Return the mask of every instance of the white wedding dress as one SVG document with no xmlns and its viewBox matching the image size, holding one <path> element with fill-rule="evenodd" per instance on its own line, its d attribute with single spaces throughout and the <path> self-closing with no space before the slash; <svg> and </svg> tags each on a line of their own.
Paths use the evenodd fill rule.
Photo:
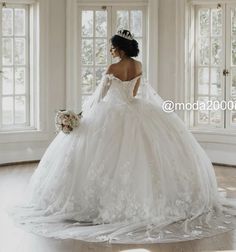
<svg viewBox="0 0 236 252">
<path fill-rule="evenodd" d="M 54 139 L 46 151 L 30 181 L 27 190 L 28 194 L 24 202 L 10 210 L 10 214 L 21 227 L 44 236 L 64 239 L 71 238 L 94 242 L 108 241 L 112 243 L 144 243 L 182 241 L 205 237 L 231 230 L 235 227 L 236 204 L 232 201 L 223 198 L 218 194 L 215 174 L 211 162 L 201 147 L 175 112 L 167 113 L 162 110 L 162 99 L 149 85 L 142 80 L 138 97 L 132 96 L 134 86 L 139 76 L 129 81 L 122 81 L 113 75 L 105 73 L 93 96 L 84 104 L 83 115 L 80 126 L 67 135 L 61 132 Z"/>
</svg>

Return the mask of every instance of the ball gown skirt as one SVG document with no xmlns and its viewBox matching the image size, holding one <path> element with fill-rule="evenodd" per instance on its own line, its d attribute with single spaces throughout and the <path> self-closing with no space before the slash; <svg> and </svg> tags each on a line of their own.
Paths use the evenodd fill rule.
<svg viewBox="0 0 236 252">
<path fill-rule="evenodd" d="M 214 235 L 231 230 L 236 227 L 236 206 L 235 201 L 219 196 L 216 179 L 211 161 L 176 113 L 167 113 L 162 110 L 162 99 L 147 82 L 141 81 L 140 91 L 137 97 L 132 96 L 134 86 L 139 76 L 129 81 L 123 81 L 110 74 L 105 74 L 95 92 L 83 107 L 83 117 L 79 127 L 74 129 L 68 136 L 61 132 L 56 136 L 47 149 L 31 179 L 26 191 L 25 199 L 16 206 L 11 207 L 8 211 L 18 225 L 30 231 L 43 236 L 63 239 L 70 238 L 94 242 L 127 243 L 155 243 L 180 241 L 197 239 Z"/>
</svg>

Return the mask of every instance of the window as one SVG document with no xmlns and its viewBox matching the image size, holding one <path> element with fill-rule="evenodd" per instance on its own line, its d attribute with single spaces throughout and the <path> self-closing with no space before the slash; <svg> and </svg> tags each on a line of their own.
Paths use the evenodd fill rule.
<svg viewBox="0 0 236 252">
<path fill-rule="evenodd" d="M 82 67 L 81 69 L 82 83 L 82 93 L 83 97 L 85 97 L 92 94 L 96 86 L 101 78 L 102 74 L 105 70 L 109 60 L 108 57 L 108 38 L 109 34 L 108 29 L 108 14 L 106 10 L 94 9 L 87 10 L 83 10 L 82 13 L 81 46 L 81 63 Z"/>
<path fill-rule="evenodd" d="M 142 49 L 143 40 L 145 35 L 143 24 L 145 16 L 144 15 L 144 10 L 133 9 L 131 8 L 127 10 L 125 10 L 117 8 L 113 8 L 113 14 L 115 17 L 115 21 L 114 34 L 117 30 L 122 29 L 127 29 L 131 31 L 134 35 L 135 39 L 137 40 L 139 45 L 140 53 L 137 58 L 137 60 L 143 61 L 143 57 L 144 57 Z"/>
<path fill-rule="evenodd" d="M 31 109 L 30 105 L 31 101 L 30 92 L 30 60 L 29 29 L 29 5 L 25 4 L 9 4 L 1 6 L 0 11 L 0 18 L 1 22 L 0 31 L 0 39 L 1 47 L 0 53 L 2 60 L 0 60 L 1 64 L 0 88 L 0 130 L 9 130 L 19 128 L 19 129 L 30 127 L 30 122 L 33 118 L 30 118 Z"/>
<path fill-rule="evenodd" d="M 81 29 L 80 43 L 81 45 L 81 58 L 79 70 L 81 73 L 81 83 L 82 102 L 90 95 L 93 93 L 108 65 L 112 63 L 112 60 L 109 53 L 110 47 L 109 39 L 119 29 L 129 29 L 133 33 L 135 38 L 139 42 L 140 53 L 137 59 L 143 62 L 146 60 L 146 54 L 144 49 L 145 33 L 145 11 L 144 7 L 117 7 L 81 7 L 80 11 Z"/>
<path fill-rule="evenodd" d="M 208 104 L 215 102 L 228 105 L 231 101 L 236 102 L 236 5 L 232 4 L 219 4 L 206 5 L 194 5 L 194 20 L 195 24 L 194 39 L 194 59 L 192 63 L 194 71 L 194 101 L 197 102 Z M 201 128 L 236 129 L 236 111 L 229 109 L 217 109 L 213 110 L 197 110 L 193 112 L 192 127 Z"/>
</svg>

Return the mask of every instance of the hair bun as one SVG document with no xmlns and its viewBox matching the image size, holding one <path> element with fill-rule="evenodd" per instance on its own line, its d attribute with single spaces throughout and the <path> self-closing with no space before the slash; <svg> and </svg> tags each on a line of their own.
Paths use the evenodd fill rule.
<svg viewBox="0 0 236 252">
<path fill-rule="evenodd" d="M 123 50 L 128 57 L 134 57 L 138 56 L 139 52 L 139 49 L 138 42 L 136 41 L 128 30 L 119 30 L 123 32 L 119 34 L 120 35 L 116 34 L 111 38 L 111 42 L 113 46 L 121 50 Z M 132 36 L 132 40 L 131 38 L 130 36 Z M 122 33 L 122 37 L 121 35 Z M 127 37 L 124 37 L 125 36 Z"/>
</svg>

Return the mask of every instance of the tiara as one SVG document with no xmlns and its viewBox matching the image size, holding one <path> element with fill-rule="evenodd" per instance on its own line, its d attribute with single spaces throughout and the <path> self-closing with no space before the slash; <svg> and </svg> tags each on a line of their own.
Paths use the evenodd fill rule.
<svg viewBox="0 0 236 252">
<path fill-rule="evenodd" d="M 124 38 L 129 40 L 133 40 L 134 37 L 133 34 L 132 34 L 127 30 L 118 30 L 116 34 L 117 35 Z"/>
</svg>

